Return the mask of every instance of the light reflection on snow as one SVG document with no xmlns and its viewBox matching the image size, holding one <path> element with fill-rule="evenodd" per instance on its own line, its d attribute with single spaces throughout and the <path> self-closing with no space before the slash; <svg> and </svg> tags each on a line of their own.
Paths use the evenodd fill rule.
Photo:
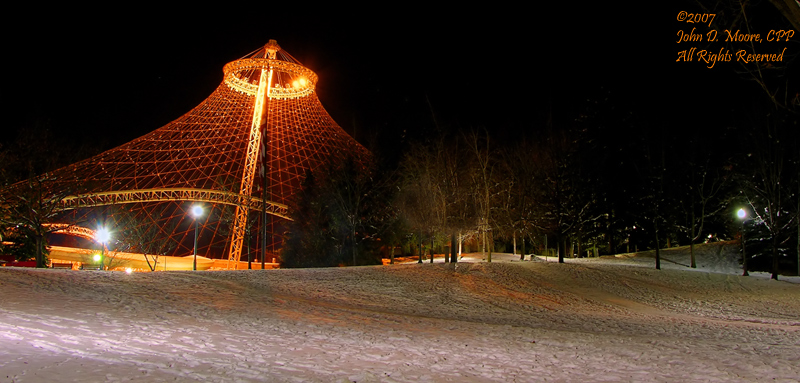
<svg viewBox="0 0 800 383">
<path fill-rule="evenodd" d="M 753 380 L 790 381 L 800 374 L 800 285 L 732 275 L 676 270 L 663 270 L 586 261 L 563 264 L 538 262 L 452 265 L 430 264 L 348 269 L 278 270 L 273 272 L 149 273 L 130 278 L 121 273 L 0 269 L 0 370 L 17 382 L 47 379 L 65 381 L 104 381 L 138 377 L 147 381 L 384 381 L 388 382 L 435 381 L 532 381 L 545 377 L 566 381 L 666 381 Z"/>
</svg>

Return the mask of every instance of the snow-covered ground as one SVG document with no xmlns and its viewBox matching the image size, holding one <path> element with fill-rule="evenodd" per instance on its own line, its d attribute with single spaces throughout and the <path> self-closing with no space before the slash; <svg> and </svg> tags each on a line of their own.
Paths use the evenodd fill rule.
<svg viewBox="0 0 800 383">
<path fill-rule="evenodd" d="M 480 256 L 466 256 L 462 264 L 408 264 L 368 267 L 293 270 L 135 273 L 0 268 L 0 382 L 153 382 L 180 381 L 227 382 L 474 382 L 731 381 L 797 382 L 800 377 L 800 279 L 794 277 L 773 281 L 761 273 L 741 278 L 735 264 L 702 255 L 699 270 L 686 269 L 676 255 L 657 272 L 650 257 L 567 260 L 566 265 L 540 259 L 520 263 L 514 255 L 495 254 L 491 264 L 480 262 Z"/>
</svg>

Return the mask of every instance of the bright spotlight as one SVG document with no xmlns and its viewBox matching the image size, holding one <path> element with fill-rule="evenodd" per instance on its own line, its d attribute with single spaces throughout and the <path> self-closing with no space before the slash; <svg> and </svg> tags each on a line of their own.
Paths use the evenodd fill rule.
<svg viewBox="0 0 800 383">
<path fill-rule="evenodd" d="M 106 243 L 110 240 L 110 234 L 108 230 L 104 228 L 100 228 L 96 231 L 95 236 L 96 240 L 101 243 L 105 244 Z"/>
</svg>

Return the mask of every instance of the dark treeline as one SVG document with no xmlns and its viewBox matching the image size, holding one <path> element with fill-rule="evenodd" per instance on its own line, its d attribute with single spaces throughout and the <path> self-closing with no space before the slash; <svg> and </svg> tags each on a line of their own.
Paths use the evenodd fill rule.
<svg viewBox="0 0 800 383">
<path fill-rule="evenodd" d="M 694 61 L 677 63 L 666 72 L 653 71 L 646 77 L 627 78 L 625 83 L 599 80 L 597 84 L 580 83 L 580 88 L 570 89 L 568 81 L 540 99 L 506 93 L 514 110 L 498 108 L 468 112 L 433 95 L 420 95 L 415 108 L 413 97 L 381 108 L 386 119 L 374 125 L 379 132 L 372 152 L 388 160 L 370 174 L 378 181 L 381 207 L 382 230 L 359 231 L 353 241 L 363 244 L 362 251 L 416 254 L 482 250 L 490 261 L 492 251 L 557 255 L 559 259 L 656 249 L 655 267 L 660 267 L 660 248 L 690 245 L 692 267 L 696 267 L 693 245 L 715 240 L 744 240 L 747 269 L 800 275 L 800 128 L 800 90 L 795 83 L 797 55 L 795 40 L 758 42 L 721 39 L 696 48 L 725 52 L 786 51 L 781 61 L 768 62 L 735 60 L 716 63 L 715 69 Z M 771 3 L 701 2 L 683 4 L 689 9 L 716 15 L 707 25 L 691 24 L 699 32 L 797 30 L 800 26 L 797 11 Z M 525 123 L 509 116 L 522 113 L 529 117 Z M 362 210 L 364 222 L 374 222 L 368 210 Z M 676 52 L 691 44 L 673 45 Z M 687 25 L 675 22 L 676 32 Z M 464 115 L 485 118 L 475 122 Z M 736 218 L 741 209 L 745 218 Z"/>
<path fill-rule="evenodd" d="M 370 180 L 346 184 L 339 180 L 353 165 L 338 166 L 309 176 L 295 203 L 293 229 L 289 232 L 283 260 L 287 265 L 298 266 L 377 263 L 380 250 L 385 258 L 391 255 L 449 254 L 464 250 L 484 252 L 489 262 L 493 251 L 519 254 L 552 254 L 559 258 L 595 256 L 656 249 L 656 268 L 660 268 L 660 248 L 739 239 L 744 226 L 750 269 L 797 274 L 800 209 L 800 157 L 797 113 L 757 98 L 750 110 L 732 111 L 716 125 L 686 125 L 635 113 L 635 104 L 602 88 L 575 111 L 544 119 L 540 126 L 519 135 L 515 142 L 499 139 L 488 129 L 433 128 L 404 144 L 398 160 L 380 165 L 363 175 L 350 174 L 343 178 Z M 335 206 L 341 194 L 357 190 L 370 202 L 347 213 Z M 735 214 L 740 208 L 748 213 L 743 222 Z"/>
</svg>

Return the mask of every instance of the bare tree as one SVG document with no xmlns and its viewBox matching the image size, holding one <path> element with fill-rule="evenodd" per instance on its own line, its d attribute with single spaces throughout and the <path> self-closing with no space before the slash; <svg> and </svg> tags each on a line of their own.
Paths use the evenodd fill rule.
<svg viewBox="0 0 800 383">
<path fill-rule="evenodd" d="M 396 200 L 397 207 L 401 214 L 418 235 L 418 239 L 420 246 L 420 262 L 423 255 L 421 250 L 423 241 L 422 233 L 426 233 L 432 239 L 437 230 L 443 226 L 446 213 L 446 204 L 443 199 L 444 194 L 437 179 L 436 170 L 436 157 L 425 147 L 409 153 L 403 161 L 401 173 L 404 174 Z"/>
<path fill-rule="evenodd" d="M 115 234 L 114 238 L 116 246 L 110 246 L 112 258 L 115 252 L 123 251 L 141 253 L 151 271 L 156 271 L 159 261 L 159 257 L 174 249 L 178 244 L 171 239 L 169 234 L 173 232 L 177 223 L 173 220 L 161 220 L 166 216 L 163 205 L 150 211 L 134 210 L 122 204 L 108 211 L 112 212 L 109 217 L 113 224 Z"/>
<path fill-rule="evenodd" d="M 536 176 L 536 209 L 534 225 L 544 232 L 552 234 L 557 242 L 559 262 L 563 263 L 565 257 L 572 247 L 567 241 L 573 240 L 579 249 L 584 235 L 601 215 L 596 212 L 597 205 L 590 178 L 584 174 L 584 161 L 581 157 L 581 147 L 573 132 L 551 129 L 546 136 L 537 143 Z"/>
<path fill-rule="evenodd" d="M 526 240 L 540 223 L 536 211 L 536 202 L 542 200 L 538 196 L 537 183 L 540 179 L 536 169 L 541 165 L 540 161 L 541 155 L 535 146 L 525 141 L 502 151 L 498 181 L 500 190 L 498 200 L 501 206 L 499 209 L 495 209 L 496 220 L 504 233 L 512 239 L 513 253 L 517 252 L 517 238 L 521 239 L 521 249 L 520 260 L 524 260 L 526 252 Z"/>
<path fill-rule="evenodd" d="M 788 240 L 787 234 L 790 228 L 797 223 L 798 216 L 790 212 L 789 204 L 793 193 L 786 187 L 792 183 L 790 179 L 796 172 L 786 168 L 793 164 L 788 158 L 785 148 L 781 141 L 786 133 L 783 126 L 787 121 L 779 114 L 778 116 L 770 115 L 763 124 L 764 128 L 753 131 L 748 144 L 753 146 L 751 157 L 752 172 L 745 181 L 752 196 L 748 198 L 750 204 L 758 222 L 763 224 L 769 235 L 771 258 L 772 256 L 771 278 L 778 280 L 779 268 L 780 249 Z"/>
<path fill-rule="evenodd" d="M 491 231 L 493 227 L 492 216 L 493 201 L 497 190 L 497 184 L 494 178 L 494 174 L 496 167 L 495 161 L 490 152 L 490 137 L 486 129 L 479 131 L 473 131 L 467 134 L 465 138 L 471 155 L 473 164 L 470 169 L 471 187 L 473 191 L 473 199 L 478 220 L 478 230 L 481 236 L 482 249 L 486 256 L 487 263 L 492 261 Z"/>
<path fill-rule="evenodd" d="M 742 78 L 756 85 L 756 89 L 763 94 L 770 105 L 769 111 L 761 111 L 762 117 L 756 117 L 755 126 L 763 126 L 755 134 L 746 137 L 750 163 L 752 167 L 746 178 L 748 189 L 747 193 L 757 220 L 769 232 L 773 262 L 772 277 L 777 280 L 779 248 L 786 244 L 785 236 L 793 225 L 797 225 L 798 274 L 800 271 L 800 208 L 791 214 L 790 201 L 798 199 L 793 187 L 793 175 L 797 174 L 800 170 L 792 170 L 792 166 L 800 168 L 800 160 L 797 153 L 797 116 L 800 109 L 800 94 L 795 77 L 798 53 L 796 49 L 791 49 L 791 44 L 796 44 L 796 37 L 785 36 L 782 41 L 762 42 L 732 40 L 724 42 L 731 51 L 743 50 L 749 53 L 783 53 L 782 60 L 771 62 L 736 60 L 738 71 Z M 712 1 L 698 0 L 697 3 L 705 13 L 714 13 L 718 15 L 710 27 L 719 31 L 741 31 L 748 34 L 758 32 L 762 27 L 777 31 L 784 30 L 796 33 L 800 30 L 800 8 L 794 0 L 771 0 L 767 3 L 740 0 Z M 786 150 L 785 146 L 791 146 L 793 138 L 795 142 L 794 153 Z"/>
<path fill-rule="evenodd" d="M 709 153 L 705 159 L 699 162 L 691 159 L 685 162 L 688 175 L 688 184 L 685 185 L 689 195 L 681 201 L 689 212 L 688 217 L 689 222 L 690 268 L 696 268 L 695 243 L 705 236 L 704 228 L 708 219 L 717 215 L 727 206 L 726 199 L 723 195 L 728 189 L 730 182 L 730 171 L 731 167 L 713 163 Z M 692 154 L 697 153 L 696 147 Z"/>
</svg>

